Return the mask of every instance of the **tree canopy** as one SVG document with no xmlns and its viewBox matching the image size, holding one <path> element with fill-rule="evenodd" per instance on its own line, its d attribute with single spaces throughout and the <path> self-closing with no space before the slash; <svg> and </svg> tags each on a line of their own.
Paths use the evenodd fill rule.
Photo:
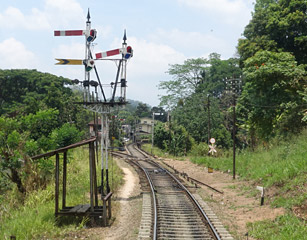
<svg viewBox="0 0 307 240">
<path fill-rule="evenodd" d="M 238 49 L 242 62 L 248 58 L 253 56 L 258 50 L 265 50 L 279 52 L 289 52 L 294 55 L 299 64 L 307 64 L 307 58 L 306 54 L 307 50 L 307 13 L 306 15 L 307 8 L 307 4 L 305 0 L 257 0 L 251 22 L 246 26 L 243 34 L 245 38 L 239 40 Z"/>
<path fill-rule="evenodd" d="M 238 49 L 240 56 L 241 65 L 243 68 L 245 85 L 239 103 L 239 115 L 243 122 L 242 127 L 247 128 L 249 133 L 263 139 L 268 139 L 276 134 L 297 131 L 305 125 L 301 120 L 304 106 L 303 98 L 301 94 L 306 86 L 307 40 L 307 2 L 303 0 L 257 0 L 251 22 L 246 26 L 244 33 L 245 38 L 239 40 Z"/>
<path fill-rule="evenodd" d="M 80 97 L 80 93 L 67 87 L 71 80 L 46 73 L 42 73 L 35 70 L 0 70 L 0 146 L 0 168 L 4 175 L 0 178 L 0 182 L 4 181 L 3 176 L 16 184 L 19 191 L 25 194 L 34 183 L 33 188 L 40 186 L 46 176 L 39 174 L 42 171 L 47 172 L 46 169 L 50 167 L 47 161 L 36 162 L 31 160 L 30 157 L 39 153 L 68 145 L 80 140 L 83 131 L 89 121 L 89 115 L 81 106 L 74 104 Z M 30 177 L 30 172 L 35 173 L 35 177 Z"/>
</svg>

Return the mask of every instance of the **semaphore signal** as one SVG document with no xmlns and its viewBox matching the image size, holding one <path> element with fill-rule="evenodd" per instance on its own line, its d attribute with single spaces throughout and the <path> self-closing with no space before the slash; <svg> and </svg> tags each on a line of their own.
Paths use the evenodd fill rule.
<svg viewBox="0 0 307 240">
<path fill-rule="evenodd" d="M 93 45 L 92 42 L 96 39 L 97 33 L 96 29 L 91 29 L 91 24 L 89 10 L 87 16 L 86 29 L 84 30 L 60 30 L 54 31 L 54 36 L 85 36 L 86 39 L 85 44 L 85 55 L 84 59 L 75 59 L 57 58 L 57 61 L 56 65 L 84 65 L 84 78 L 81 80 L 76 79 L 71 82 L 82 85 L 84 90 L 83 98 L 83 102 L 77 102 L 88 109 L 94 112 L 94 122 L 98 123 L 98 114 L 100 114 L 101 126 L 101 135 L 100 139 L 101 155 L 101 186 L 100 190 L 101 194 L 101 198 L 110 192 L 108 172 L 109 130 L 109 123 L 110 111 L 116 106 L 121 106 L 126 104 L 126 90 L 127 84 L 126 75 L 127 61 L 134 55 L 131 46 L 127 46 L 126 30 L 124 33 L 123 42 L 120 48 L 98 53 L 95 55 L 96 59 L 93 58 L 92 50 L 91 49 Z M 101 83 L 95 63 L 98 60 L 111 60 L 115 62 L 117 67 L 115 81 L 109 84 L 112 90 L 110 99 L 105 97 L 103 86 L 107 85 Z M 93 68 L 97 81 L 92 80 L 90 73 Z M 120 55 L 120 57 L 116 59 L 103 59 L 114 55 Z M 98 87 L 100 88 L 102 99 L 99 98 Z M 116 95 L 117 88 L 120 88 L 120 93 Z M 98 140 L 98 130 L 95 134 Z M 94 92 L 90 92 L 94 87 Z"/>
</svg>

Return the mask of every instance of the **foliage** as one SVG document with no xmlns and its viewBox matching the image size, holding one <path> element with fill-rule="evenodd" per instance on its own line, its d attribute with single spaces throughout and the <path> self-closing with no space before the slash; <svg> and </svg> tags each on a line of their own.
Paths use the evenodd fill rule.
<svg viewBox="0 0 307 240">
<path fill-rule="evenodd" d="M 280 216 L 273 220 L 257 221 L 259 222 L 249 223 L 248 226 L 249 232 L 251 236 L 260 239 L 272 240 L 275 239 L 283 240 L 294 239 L 306 239 L 306 226 L 303 221 L 302 221 L 297 218 L 292 214 L 285 214 L 287 215 Z"/>
<path fill-rule="evenodd" d="M 87 126 L 89 114 L 82 107 L 72 103 L 80 101 L 80 92 L 74 91 L 66 87 L 70 80 L 45 73 L 41 73 L 34 70 L 0 70 L 0 115 L 0 140 L 1 144 L 0 149 L 1 154 L 0 161 L 1 169 L 2 173 L 1 178 L 1 187 L 7 187 L 11 185 L 7 182 L 12 181 L 23 194 L 46 184 L 45 180 L 48 179 L 53 167 L 44 160 L 32 161 L 30 157 L 42 152 L 47 151 L 66 144 L 70 144 L 80 138 L 80 130 Z M 74 125 L 69 126 L 68 122 Z M 5 189 L 1 188 L 1 192 Z"/>
<path fill-rule="evenodd" d="M 54 129 L 58 127 L 59 126 L 58 119 L 59 111 L 54 109 L 48 109 L 46 110 L 40 110 L 35 113 L 35 114 L 31 113 L 25 116 L 24 116 L 20 119 L 21 123 L 21 126 L 24 131 L 28 131 L 30 134 L 30 138 L 34 140 L 37 140 L 43 136 L 47 137 L 52 131 Z"/>
<path fill-rule="evenodd" d="M 60 128 L 53 130 L 50 137 L 53 143 L 55 149 L 67 146 L 77 142 L 81 140 L 82 133 L 73 125 L 72 125 L 69 123 L 64 123 Z"/>
<path fill-rule="evenodd" d="M 136 109 L 135 114 L 138 118 L 149 117 L 151 117 L 150 110 L 149 106 L 147 104 L 143 103 L 139 103 Z"/>
<path fill-rule="evenodd" d="M 246 149 L 238 152 L 236 159 L 236 174 L 240 176 L 240 178 L 250 180 L 268 189 L 278 187 L 279 191 L 270 202 L 274 207 L 284 207 L 290 209 L 294 206 L 302 204 L 307 201 L 306 183 L 307 179 L 306 174 L 307 171 L 306 158 L 307 140 L 306 142 L 307 131 L 305 130 L 299 135 L 292 135 L 292 137 L 288 136 L 287 141 L 284 141 L 277 137 L 271 141 L 269 145 L 259 147 L 253 151 Z M 233 165 L 232 151 L 228 152 L 224 152 L 224 156 L 213 158 L 205 156 L 196 156 L 191 158 L 192 162 L 208 166 L 209 165 L 215 169 L 232 172 L 232 163 Z"/>
<path fill-rule="evenodd" d="M 307 9 L 307 4 L 305 0 L 283 0 L 279 1 L 271 0 L 257 0 L 251 22 L 245 27 L 244 34 L 245 39 L 239 39 L 238 51 L 241 57 L 242 62 L 250 57 L 254 56 L 259 50 L 266 50 L 275 52 L 279 51 L 292 52 L 296 59 L 299 63 L 307 64 L 307 29 L 306 25 L 307 17 L 306 13 Z"/>
<path fill-rule="evenodd" d="M 157 121 L 156 123 L 155 121 L 154 132 L 154 142 L 155 146 L 157 146 L 161 149 L 165 149 L 167 146 L 167 142 L 170 138 L 170 133 L 171 132 L 167 131 L 167 125 L 162 123 L 162 122 Z"/>
<path fill-rule="evenodd" d="M 24 158 L 24 153 L 29 152 L 35 152 L 35 145 L 31 143 L 26 144 L 27 138 L 27 134 L 20 132 L 20 126 L 18 122 L 14 119 L 0 117 L 0 169 L 3 175 L 17 185 L 18 190 L 22 193 L 25 193 L 26 191 L 25 187 L 22 181 L 22 170 L 28 162 Z"/>
<path fill-rule="evenodd" d="M 57 117 L 57 127 L 58 127 L 67 122 L 75 122 L 79 130 L 84 130 L 84 128 L 89 121 L 89 115 L 81 105 L 74 104 L 74 102 L 79 102 L 83 95 L 75 89 L 74 93 L 70 88 L 66 87 L 72 82 L 70 80 L 65 78 L 56 76 L 48 73 L 42 73 L 35 70 L 11 69 L 13 70 L 0 70 L 0 115 L 4 115 L 12 117 L 34 114 L 40 111 L 44 111 L 49 109 L 53 109 L 59 113 Z M 55 124 L 53 122 L 49 124 Z"/>
<path fill-rule="evenodd" d="M 176 156 L 186 155 L 189 150 L 191 149 L 194 142 L 194 140 L 189 134 L 185 128 L 181 125 L 175 124 L 177 123 L 172 123 L 170 127 L 171 135 L 169 140 L 163 142 L 166 144 L 168 152 L 173 155 Z"/>
<path fill-rule="evenodd" d="M 203 82 L 205 75 L 206 66 L 208 65 L 208 61 L 203 58 L 198 58 L 196 59 L 189 59 L 184 61 L 183 65 L 177 64 L 171 65 L 167 73 L 173 77 L 173 79 L 168 81 L 161 81 L 159 85 L 159 89 L 166 90 L 167 95 L 161 97 L 161 101 L 160 105 L 164 105 L 171 109 L 176 106 L 179 101 L 190 95 L 195 92 L 198 86 Z"/>
<path fill-rule="evenodd" d="M 71 94 L 71 90 L 63 86 L 69 83 L 69 80 L 64 78 L 55 76 L 47 73 L 41 73 L 34 70 L 0 70 L 0 83 L 2 87 L 0 90 L 0 98 L 1 108 L 0 114 L 6 113 L 12 115 L 23 113 L 34 113 L 43 108 L 58 108 L 59 110 L 64 107 L 61 99 L 68 98 Z"/>
<path fill-rule="evenodd" d="M 302 106 L 303 102 L 302 97 L 297 91 L 302 91 L 304 85 L 302 84 L 306 77 L 304 66 L 297 64 L 292 54 L 283 52 L 279 53 L 264 51 L 259 51 L 252 57 L 245 61 L 244 75 L 245 85 L 239 100 L 239 111 L 242 118 L 246 119 L 245 126 L 249 132 L 253 132 L 252 129 L 255 129 L 258 136 L 263 139 L 267 139 L 273 134 L 286 132 L 290 131 L 295 132 L 299 130 L 302 126 L 301 119 Z"/>
<path fill-rule="evenodd" d="M 162 97 L 161 106 L 169 102 L 172 107 L 172 119 L 176 120 L 178 124 L 183 125 L 197 143 L 208 141 L 209 127 L 208 121 L 210 120 L 210 136 L 217 138 L 217 142 L 220 147 L 229 148 L 231 144 L 231 136 L 229 132 L 232 128 L 225 120 L 228 114 L 227 110 L 229 101 L 224 93 L 225 89 L 225 83 L 224 78 L 242 75 L 238 63 L 238 59 L 221 60 L 220 55 L 216 53 L 211 53 L 208 59 L 192 59 L 188 60 L 182 65 L 177 64 L 171 66 L 169 73 L 173 75 L 173 80 L 160 83 L 160 88 L 167 89 L 169 95 Z M 177 102 L 173 101 L 175 98 Z"/>
<path fill-rule="evenodd" d="M 18 239 L 62 239 L 67 238 L 67 233 L 76 232 L 76 236 L 82 230 L 84 226 L 84 221 L 69 219 L 66 224 L 59 224 L 59 220 L 54 217 L 54 180 L 44 189 L 39 189 L 28 194 L 24 200 L 24 203 L 16 202 L 16 196 L 13 191 L 0 198 L 0 239 L 8 239 L 12 234 Z M 68 174 L 67 183 L 68 188 L 66 201 L 68 206 L 73 206 L 79 204 L 87 204 L 90 202 L 88 197 L 89 185 L 89 163 L 84 159 L 88 158 L 88 150 L 81 147 L 68 152 L 69 161 L 67 167 Z M 109 170 L 112 192 L 116 192 L 122 182 L 123 175 L 119 167 L 110 159 L 110 166 Z M 97 171 L 98 175 L 97 178 L 100 179 L 99 171 Z M 55 159 L 48 159 L 51 162 Z"/>
</svg>

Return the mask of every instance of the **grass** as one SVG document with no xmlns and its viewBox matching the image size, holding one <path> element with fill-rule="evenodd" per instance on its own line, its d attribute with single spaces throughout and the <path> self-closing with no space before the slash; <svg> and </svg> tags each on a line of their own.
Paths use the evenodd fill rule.
<svg viewBox="0 0 307 240">
<path fill-rule="evenodd" d="M 299 205 L 307 201 L 307 193 L 306 189 L 307 175 L 307 144 L 306 135 L 306 131 L 303 135 L 297 136 L 295 140 L 286 142 L 281 142 L 266 149 L 261 148 L 254 152 L 246 150 L 237 153 L 236 162 L 236 174 L 242 178 L 248 180 L 252 180 L 255 184 L 263 186 L 267 188 L 274 187 L 279 187 L 279 197 L 272 202 L 273 207 L 284 207 L 289 209 L 295 205 Z M 193 163 L 212 167 L 217 170 L 228 171 L 232 174 L 232 170 L 233 158 L 230 156 L 215 158 L 194 156 L 190 158 Z"/>
<path fill-rule="evenodd" d="M 273 221 L 264 221 L 253 223 L 248 223 L 249 234 L 258 239 L 275 240 L 307 240 L 306 229 L 306 223 L 304 223 L 292 214 L 287 214 L 282 216 L 278 217 Z"/>
<path fill-rule="evenodd" d="M 147 143 L 146 144 L 142 144 L 141 148 L 148 153 L 151 154 L 152 151 L 152 154 L 159 157 L 170 158 L 178 160 L 183 160 L 187 158 L 184 156 L 176 156 L 172 155 L 165 151 L 164 151 L 157 147 L 151 147 L 151 144 Z"/>
<path fill-rule="evenodd" d="M 281 141 L 278 139 L 272 141 L 269 146 L 261 147 L 254 151 L 246 150 L 236 152 L 236 174 L 242 179 L 248 180 L 252 182 L 253 186 L 246 187 L 246 191 L 252 195 L 259 194 L 255 188 L 256 185 L 264 186 L 269 194 L 271 188 L 273 191 L 270 199 L 266 198 L 265 201 L 270 203 L 272 207 L 282 207 L 287 209 L 286 214 L 277 218 L 273 221 L 269 220 L 256 222 L 248 225 L 250 235 L 258 239 L 273 240 L 286 240 L 307 239 L 306 228 L 306 222 L 296 217 L 292 212 L 292 207 L 302 205 L 307 203 L 307 129 L 300 134 L 287 139 L 287 141 Z M 219 157 L 197 156 L 187 156 L 194 163 L 202 165 L 226 172 L 232 175 L 232 170 L 233 162 L 232 151 L 223 152 L 219 152 Z M 154 147 L 154 154 L 165 158 L 165 153 L 157 151 Z M 228 186 L 228 188 L 237 188 L 234 186 Z"/>
<path fill-rule="evenodd" d="M 236 162 L 236 172 L 241 178 L 252 181 L 256 185 L 265 186 L 268 190 L 275 189 L 275 193 L 271 196 L 272 200 L 266 199 L 270 203 L 272 207 L 283 207 L 287 209 L 287 214 L 279 217 L 274 220 L 259 221 L 248 225 L 249 234 L 256 239 L 277 240 L 307 239 L 306 230 L 306 223 L 295 216 L 292 212 L 292 207 L 307 204 L 307 133 L 305 130 L 302 134 L 285 142 L 278 142 L 272 143 L 269 149 L 260 148 L 254 152 L 246 150 L 237 153 Z M 231 152 L 222 157 L 214 158 L 194 156 L 190 158 L 193 163 L 212 167 L 232 174 L 232 168 L 233 160 Z"/>
<path fill-rule="evenodd" d="M 15 197 L 18 195 L 15 190 L 9 193 L 5 199 L 2 199 L 0 211 L 1 220 L 0 229 L 0 239 L 9 239 L 12 235 L 19 239 L 37 239 L 64 238 L 63 236 L 69 232 L 78 230 L 84 227 L 87 221 L 80 219 L 76 220 L 68 219 L 60 224 L 54 215 L 54 180 L 45 189 L 30 193 L 26 198 L 23 204 L 18 203 Z M 88 150 L 83 148 L 79 148 L 69 152 L 68 174 L 67 181 L 67 206 L 89 203 L 89 175 Z M 109 165 L 111 191 L 117 190 L 122 181 L 122 172 L 110 158 Z M 51 158 L 47 161 L 54 161 Z M 98 179 L 100 179 L 98 170 Z M 97 169 L 101 169 L 98 165 Z M 58 201 L 61 203 L 61 199 Z"/>
</svg>

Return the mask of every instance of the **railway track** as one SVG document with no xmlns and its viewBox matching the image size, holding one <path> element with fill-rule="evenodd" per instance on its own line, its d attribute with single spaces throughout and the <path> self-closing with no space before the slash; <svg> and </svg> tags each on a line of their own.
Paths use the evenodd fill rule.
<svg viewBox="0 0 307 240">
<path fill-rule="evenodd" d="M 228 233 L 223 235 L 220 234 L 210 220 L 197 200 L 179 180 L 166 169 L 162 167 L 154 161 L 145 153 L 136 148 L 134 145 L 127 146 L 129 154 L 128 155 L 121 153 L 115 155 L 123 157 L 129 157 L 131 161 L 141 169 L 142 169 L 148 180 L 150 186 L 151 192 L 145 194 L 143 200 L 143 213 L 140 231 L 139 235 L 139 239 L 233 239 Z M 148 201 L 152 201 L 149 205 Z"/>
</svg>

